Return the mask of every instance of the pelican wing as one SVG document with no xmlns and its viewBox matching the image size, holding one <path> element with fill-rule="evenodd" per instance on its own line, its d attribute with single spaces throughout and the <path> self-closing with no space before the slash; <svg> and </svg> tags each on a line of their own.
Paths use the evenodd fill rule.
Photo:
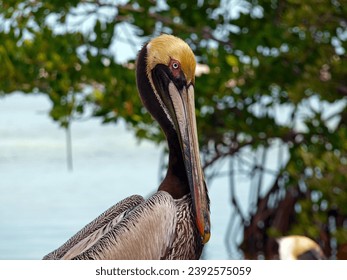
<svg viewBox="0 0 347 280">
<path fill-rule="evenodd" d="M 127 211 L 132 209 L 138 205 L 144 202 L 144 200 L 141 196 L 137 195 L 133 195 L 119 202 L 107 210 L 99 216 L 94 220 L 88 224 L 73 236 L 57 249 L 43 257 L 44 260 L 57 260 L 61 259 L 69 252 L 73 251 L 72 248 L 76 249 L 76 245 L 82 241 L 87 239 L 91 236 L 97 237 L 107 225 L 112 224 L 119 222 L 123 217 Z"/>
<path fill-rule="evenodd" d="M 175 237 L 176 222 L 176 205 L 171 195 L 163 191 L 159 191 L 147 200 L 141 203 L 112 220 L 95 230 L 85 237 L 81 239 L 62 256 L 61 259 L 157 259 L 161 259 L 166 255 Z"/>
</svg>

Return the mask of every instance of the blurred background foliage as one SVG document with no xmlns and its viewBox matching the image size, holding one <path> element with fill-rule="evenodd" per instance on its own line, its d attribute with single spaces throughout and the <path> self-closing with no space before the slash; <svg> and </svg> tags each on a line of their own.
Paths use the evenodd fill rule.
<svg viewBox="0 0 347 280">
<path fill-rule="evenodd" d="M 0 96 L 20 91 L 30 94 L 45 94 L 52 102 L 50 116 L 62 126 L 68 128 L 72 121 L 96 116 L 106 123 L 124 119 L 139 139 L 145 138 L 158 142 L 165 141 L 158 126 L 142 107 L 136 91 L 134 68 L 137 51 L 144 42 L 161 33 L 169 33 L 180 37 L 188 43 L 195 53 L 200 70 L 196 79 L 196 109 L 202 157 L 207 179 L 211 181 L 218 176 L 229 176 L 231 201 L 234 211 L 230 218 L 226 240 L 227 246 L 239 250 L 245 258 L 274 258 L 275 237 L 292 234 L 306 235 L 316 240 L 330 258 L 347 258 L 347 53 L 347 3 L 343 0 L 223 0 L 173 1 L 79 0 L 58 1 L 20 0 L 0 1 Z M 249 200 L 241 203 L 237 196 L 237 185 L 247 180 L 251 186 Z"/>
</svg>

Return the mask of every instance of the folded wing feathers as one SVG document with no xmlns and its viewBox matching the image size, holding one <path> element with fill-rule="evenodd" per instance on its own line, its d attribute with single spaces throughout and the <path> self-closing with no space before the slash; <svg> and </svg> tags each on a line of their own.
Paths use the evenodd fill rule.
<svg viewBox="0 0 347 280">
<path fill-rule="evenodd" d="M 105 212 L 85 227 L 58 249 L 46 256 L 44 259 L 162 259 L 168 251 L 175 237 L 175 230 L 177 221 L 176 212 L 176 206 L 172 196 L 165 192 L 159 191 L 145 202 L 141 196 L 134 196 L 127 198 Z"/>
<path fill-rule="evenodd" d="M 119 220 L 119 218 L 123 217 L 125 212 L 144 202 L 144 200 L 141 196 L 137 195 L 133 195 L 119 202 L 115 205 L 111 207 L 99 216 L 94 220 L 88 224 L 73 236 L 57 249 L 45 256 L 43 259 L 49 260 L 53 260 L 62 259 L 69 250 L 71 255 L 71 250 L 79 243 L 86 238 L 91 235 L 96 231 L 108 225 L 111 221 L 115 220 Z"/>
</svg>

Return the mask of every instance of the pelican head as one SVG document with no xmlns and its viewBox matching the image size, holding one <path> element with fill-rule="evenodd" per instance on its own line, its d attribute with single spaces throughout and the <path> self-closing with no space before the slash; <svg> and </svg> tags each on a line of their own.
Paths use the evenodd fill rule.
<svg viewBox="0 0 347 280">
<path fill-rule="evenodd" d="M 196 225 L 200 234 L 202 239 L 202 243 L 206 243 L 209 239 L 210 235 L 210 222 L 209 201 L 205 182 L 200 160 L 196 124 L 194 98 L 195 69 L 196 65 L 194 54 L 188 45 L 182 40 L 174 36 L 165 34 L 153 39 L 143 47 L 138 56 L 136 69 L 137 85 L 142 101 L 147 109 L 151 114 L 160 124 L 166 136 L 170 148 L 175 149 L 183 163 L 185 176 L 192 199 Z M 173 190 L 172 193 L 179 193 L 181 190 Z M 181 161 L 176 159 L 173 162 Z"/>
<path fill-rule="evenodd" d="M 276 240 L 279 246 L 279 258 L 283 260 L 294 260 L 315 259 L 326 259 L 325 255 L 320 247 L 316 242 L 309 238 L 305 236 L 295 235 L 288 236 L 277 238 Z"/>
</svg>

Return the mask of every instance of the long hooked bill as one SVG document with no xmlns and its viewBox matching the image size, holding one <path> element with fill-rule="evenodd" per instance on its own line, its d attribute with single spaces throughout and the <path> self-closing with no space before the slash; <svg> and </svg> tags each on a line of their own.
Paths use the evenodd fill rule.
<svg viewBox="0 0 347 280">
<path fill-rule="evenodd" d="M 200 160 L 195 113 L 194 92 L 194 86 L 183 87 L 182 90 L 178 90 L 174 83 L 170 82 L 168 86 L 168 91 L 173 108 L 169 109 L 172 116 L 175 127 L 178 134 L 183 155 L 186 170 L 192 197 L 194 210 L 196 215 L 196 224 L 202 238 L 203 244 L 207 243 L 210 237 L 210 215 L 208 198 L 206 186 Z"/>
</svg>

